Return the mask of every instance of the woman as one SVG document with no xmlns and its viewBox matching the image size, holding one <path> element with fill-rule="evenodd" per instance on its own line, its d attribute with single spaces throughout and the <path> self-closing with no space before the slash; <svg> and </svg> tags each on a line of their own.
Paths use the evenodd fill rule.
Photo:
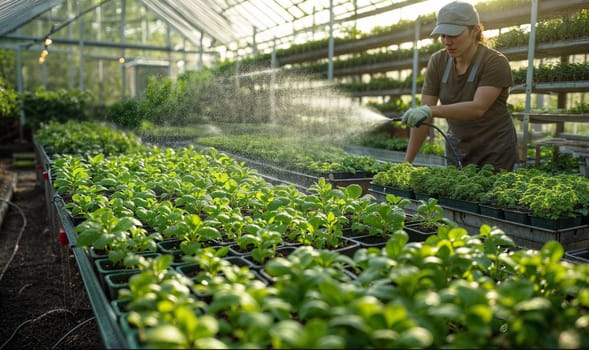
<svg viewBox="0 0 589 350">
<path fill-rule="evenodd" d="M 403 116 L 402 121 L 412 129 L 405 160 L 409 162 L 413 162 L 428 133 L 428 125 L 420 125 L 424 122 L 432 123 L 434 117 L 447 119 L 448 127 L 447 135 L 450 145 L 446 144 L 446 152 L 449 164 L 457 165 L 457 158 L 464 165 L 473 163 L 481 167 L 486 164 L 492 164 L 496 170 L 513 170 L 518 158 L 517 147 L 517 137 L 511 116 L 507 107 L 507 100 L 513 81 L 509 63 L 504 55 L 483 45 L 483 27 L 479 20 L 479 15 L 473 5 L 465 2 L 455 1 L 441 8 L 438 14 L 436 26 L 430 35 L 438 35 L 445 48 L 433 54 L 429 60 L 422 92 L 422 106 L 408 110 Z M 453 154 L 452 147 L 457 154 Z"/>
</svg>

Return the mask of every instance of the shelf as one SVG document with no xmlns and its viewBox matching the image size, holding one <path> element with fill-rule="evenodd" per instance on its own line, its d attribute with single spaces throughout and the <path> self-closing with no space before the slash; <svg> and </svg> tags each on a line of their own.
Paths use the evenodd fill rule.
<svg viewBox="0 0 589 350">
<path fill-rule="evenodd" d="M 532 93 L 543 93 L 547 94 L 552 93 L 580 92 L 589 92 L 589 81 L 562 81 L 558 82 L 534 83 L 532 89 Z M 525 84 L 519 84 L 513 86 L 511 90 L 511 94 L 525 93 Z"/>
<path fill-rule="evenodd" d="M 534 249 L 541 249 L 545 243 L 552 241 L 556 241 L 560 243 L 566 251 L 587 247 L 589 243 L 589 225 L 584 225 L 562 230 L 550 230 L 539 227 L 517 223 L 508 220 L 500 219 L 480 214 L 469 212 L 446 206 L 440 205 L 443 209 L 443 216 L 458 224 L 458 226 L 467 230 L 469 234 L 476 235 L 480 232 L 480 228 L 483 224 L 500 229 L 513 239 L 518 246 Z M 415 213 L 416 209 L 419 204 L 418 200 L 411 200 L 411 203 L 404 208 L 408 213 Z M 381 192 L 370 189 L 370 193 L 378 200 L 382 201 L 386 200 L 385 195 Z"/>
<path fill-rule="evenodd" d="M 589 52 L 589 37 L 585 37 L 581 38 L 577 38 L 558 42 L 538 43 L 535 47 L 535 58 L 558 57 L 582 53 Z M 506 56 L 510 61 L 527 60 L 528 53 L 529 49 L 527 45 L 523 46 L 501 48 L 497 49 Z"/>
<path fill-rule="evenodd" d="M 582 80 L 584 81 L 564 81 L 548 83 L 535 83 L 531 93 L 540 94 L 560 93 L 573 92 L 589 92 L 589 81 Z M 352 97 L 366 97 L 389 96 L 411 95 L 411 88 L 397 88 L 395 89 L 376 90 L 364 91 L 359 91 L 347 92 Z M 526 92 L 524 83 L 512 86 L 511 90 L 511 94 L 522 94 Z M 422 88 L 418 85 L 417 89 L 418 93 Z"/>
<path fill-rule="evenodd" d="M 396 151 L 367 147 L 356 145 L 349 145 L 344 148 L 348 153 L 364 156 L 369 156 L 381 161 L 388 162 L 399 163 L 404 161 L 405 152 L 401 151 Z M 447 166 L 447 161 L 444 156 L 418 153 L 413 164 L 417 166 Z"/>
<path fill-rule="evenodd" d="M 560 82 L 538 83 L 533 84 L 532 93 L 541 93 L 545 94 L 556 93 L 579 92 L 589 92 L 589 81 L 573 81 L 569 82 L 564 81 Z M 349 92 L 349 95 L 353 97 L 387 96 L 393 96 L 410 95 L 412 92 L 411 88 L 397 88 L 393 89 L 376 90 L 364 91 L 359 91 Z M 525 84 L 519 84 L 513 86 L 511 90 L 511 94 L 525 93 Z M 419 85 L 417 88 L 418 92 L 422 89 Z"/>
<path fill-rule="evenodd" d="M 570 81 L 572 82 L 563 81 L 561 82 L 535 83 L 532 89 L 532 93 L 542 93 L 546 94 L 555 93 L 578 92 L 589 92 L 589 81 Z M 376 90 L 364 91 L 359 91 L 349 92 L 349 96 L 356 97 L 383 96 L 393 96 L 410 95 L 412 92 L 411 88 L 397 88 L 393 89 Z M 511 94 L 525 93 L 525 84 L 519 84 L 513 86 L 511 90 Z M 418 92 L 422 89 L 419 85 L 417 88 Z"/>
<path fill-rule="evenodd" d="M 353 65 L 351 63 L 350 67 L 334 68 L 334 76 L 336 77 L 365 74 L 380 73 L 413 68 L 413 57 L 402 58 L 404 59 L 391 60 L 369 64 Z M 589 37 L 583 37 L 559 42 L 541 43 L 536 46 L 535 55 L 536 58 L 554 57 L 572 55 L 581 52 L 589 52 Z M 510 47 L 498 50 L 507 57 L 510 62 L 523 60 L 527 60 L 528 50 L 528 46 L 520 46 L 516 47 Z M 418 61 L 418 68 L 421 69 L 427 66 L 430 54 L 426 55 L 420 55 Z"/>
<path fill-rule="evenodd" d="M 398 88 L 394 89 L 377 90 L 365 91 L 357 91 L 347 93 L 352 97 L 359 97 L 382 96 L 393 96 L 410 95 L 412 92 L 411 88 Z M 418 85 L 417 90 L 418 94 L 421 89 Z"/>
<path fill-rule="evenodd" d="M 334 56 L 357 53 L 403 43 L 412 42 L 415 40 L 415 26 L 411 23 L 405 28 L 398 29 L 393 32 L 389 32 L 360 39 L 352 40 L 334 45 Z M 513 26 L 518 26 L 524 23 L 529 23 L 530 19 L 530 5 L 525 4 L 509 9 L 508 16 L 503 11 L 479 12 L 481 21 L 487 30 L 503 28 Z M 538 3 L 538 18 L 548 18 L 571 13 L 587 7 L 587 0 L 544 0 Z M 301 63 L 315 61 L 328 57 L 328 48 L 317 49 L 306 52 L 282 56 L 278 54 L 278 59 L 279 65 L 284 65 Z M 435 23 L 421 23 L 419 38 L 424 39 L 429 38 L 430 34 L 434 27 Z"/>
<path fill-rule="evenodd" d="M 551 123 L 571 122 L 578 123 L 589 123 L 589 114 L 570 114 L 560 113 L 562 114 L 554 113 L 529 113 L 529 123 L 538 123 L 542 124 Z M 515 112 L 511 115 L 520 121 L 523 121 L 524 116 L 524 112 Z"/>
<path fill-rule="evenodd" d="M 364 74 L 377 73 L 407 69 L 411 69 L 413 66 L 413 57 L 400 60 L 393 60 L 385 62 L 381 62 L 364 65 L 356 65 L 356 66 L 334 69 L 334 77 L 343 76 Z M 426 67 L 429 59 L 429 55 L 420 55 L 418 62 L 419 69 Z"/>
</svg>

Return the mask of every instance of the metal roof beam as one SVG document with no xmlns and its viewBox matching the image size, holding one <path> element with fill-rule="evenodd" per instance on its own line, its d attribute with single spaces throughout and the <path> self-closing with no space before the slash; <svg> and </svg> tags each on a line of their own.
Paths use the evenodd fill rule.
<svg viewBox="0 0 589 350">
<path fill-rule="evenodd" d="M 66 0 L 29 0 L 25 1 L 19 0 L 5 0 L 0 2 L 0 23 L 2 23 L 0 31 L 0 36 L 4 35 L 11 32 L 55 6 L 65 1 Z"/>
<path fill-rule="evenodd" d="M 88 46 L 95 47 L 127 49 L 131 49 L 155 51 L 171 52 L 192 53 L 199 53 L 199 50 L 188 50 L 184 48 L 178 48 L 167 46 L 160 46 L 139 44 L 127 43 L 121 43 L 105 42 L 84 40 L 83 43 L 84 47 Z M 80 44 L 80 39 L 52 38 L 53 44 L 59 44 L 79 46 Z M 18 41 L 33 41 L 38 40 L 38 37 L 28 36 L 7 35 L 2 38 Z"/>
</svg>

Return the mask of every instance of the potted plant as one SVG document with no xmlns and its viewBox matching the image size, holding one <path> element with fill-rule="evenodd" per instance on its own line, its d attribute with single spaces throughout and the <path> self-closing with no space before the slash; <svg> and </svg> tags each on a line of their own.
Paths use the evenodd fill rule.
<svg viewBox="0 0 589 350">
<path fill-rule="evenodd" d="M 206 220 L 201 219 L 199 215 L 191 214 L 184 218 L 184 220 L 180 220 L 174 225 L 167 227 L 163 232 L 164 237 L 177 237 L 182 241 L 180 244 L 180 248 L 185 255 L 193 255 L 198 252 L 203 245 L 216 245 L 215 241 L 221 239 L 221 234 L 212 224 Z"/>
<path fill-rule="evenodd" d="M 277 252 L 277 248 L 282 242 L 282 236 L 280 232 L 253 224 L 246 226 L 246 232 L 237 240 L 235 244 L 229 246 L 229 249 L 236 254 L 240 255 L 243 257 L 251 257 L 252 265 L 262 265 L 270 258 L 276 256 Z"/>
<path fill-rule="evenodd" d="M 403 207 L 409 202 L 410 199 L 398 197 L 392 194 L 388 194 L 385 202 L 374 202 L 367 206 L 360 215 L 359 221 L 354 223 L 355 227 L 360 230 L 367 232 L 368 235 L 351 238 L 355 241 L 359 242 L 361 246 L 378 246 L 382 247 L 395 232 L 404 228 L 406 216 L 405 211 Z"/>
<path fill-rule="evenodd" d="M 438 204 L 438 200 L 435 198 L 430 198 L 426 200 L 420 200 L 412 220 L 414 223 L 408 223 L 404 229 L 409 235 L 410 241 L 415 242 L 424 241 L 428 236 L 436 234 L 439 227 L 452 225 L 452 222 L 448 218 L 444 217 L 444 209 Z"/>
<path fill-rule="evenodd" d="M 552 230 L 557 230 L 580 226 L 582 222 L 582 217 L 577 212 L 579 201 L 576 188 L 572 184 L 570 175 L 538 175 L 531 179 L 521 199 L 521 203 L 530 209 L 530 221 L 531 225 Z"/>
<path fill-rule="evenodd" d="M 411 163 L 405 162 L 397 163 L 391 166 L 386 170 L 377 173 L 373 176 L 371 184 L 373 190 L 382 192 L 384 194 L 388 193 L 407 198 L 414 199 L 415 195 L 410 186 L 411 173 L 416 169 Z"/>
<path fill-rule="evenodd" d="M 446 205 L 453 208 L 478 214 L 480 211 L 479 204 L 482 199 L 484 193 L 486 193 L 493 184 L 495 173 L 492 165 L 486 165 L 480 168 L 474 164 L 468 164 L 458 171 L 453 167 L 447 176 L 452 179 L 444 185 L 451 187 L 449 192 L 446 196 L 439 195 L 439 205 Z"/>
<path fill-rule="evenodd" d="M 453 171 L 452 167 L 447 168 L 443 167 L 424 166 L 422 167 L 418 167 L 411 172 L 410 185 L 415 194 L 415 199 L 420 200 L 427 200 L 430 198 L 437 198 L 440 194 L 444 194 L 451 190 L 451 186 L 447 182 L 451 181 L 451 179 L 448 175 L 449 171 Z"/>
<path fill-rule="evenodd" d="M 502 207 L 505 219 L 512 222 L 522 224 L 529 224 L 529 209 L 520 202 L 529 182 L 532 173 L 537 173 L 532 169 L 520 168 L 512 172 L 503 172 L 499 173 L 487 195 L 487 198 L 494 198 L 498 206 Z"/>
</svg>

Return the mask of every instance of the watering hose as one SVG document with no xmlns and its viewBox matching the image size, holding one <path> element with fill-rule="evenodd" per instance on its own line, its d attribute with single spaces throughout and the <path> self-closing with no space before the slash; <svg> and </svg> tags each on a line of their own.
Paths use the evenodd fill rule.
<svg viewBox="0 0 589 350">
<path fill-rule="evenodd" d="M 455 160 L 459 169 L 462 170 L 463 168 L 461 161 L 455 149 L 451 143 L 449 141 L 446 135 L 440 128 L 433 124 L 425 122 L 419 122 L 421 123 L 417 123 L 416 127 L 418 127 L 422 125 L 426 125 L 432 127 L 438 131 L 444 138 L 451 151 L 455 158 Z M 396 121 L 400 121 L 403 119 L 400 117 L 396 117 L 394 118 L 389 118 L 389 122 Z"/>
</svg>

